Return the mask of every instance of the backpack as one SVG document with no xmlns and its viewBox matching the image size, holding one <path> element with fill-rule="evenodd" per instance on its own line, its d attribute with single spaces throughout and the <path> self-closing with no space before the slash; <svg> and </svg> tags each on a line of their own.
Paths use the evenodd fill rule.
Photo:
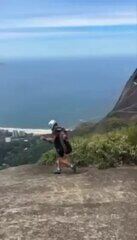
<svg viewBox="0 0 137 240">
<path fill-rule="evenodd" d="M 61 134 L 62 135 L 63 143 L 64 150 L 66 154 L 70 154 L 72 151 L 72 147 L 70 143 L 68 138 L 68 134 L 66 130 L 67 129 L 62 128 L 61 131 L 60 135 Z"/>
<path fill-rule="evenodd" d="M 64 140 L 65 149 L 65 153 L 68 154 L 70 154 L 72 151 L 72 147 L 69 141 L 67 140 L 68 141 Z"/>
</svg>

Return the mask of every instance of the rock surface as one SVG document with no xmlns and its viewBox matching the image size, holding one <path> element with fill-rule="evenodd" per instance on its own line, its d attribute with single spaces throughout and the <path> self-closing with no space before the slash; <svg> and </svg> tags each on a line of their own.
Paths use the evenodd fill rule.
<svg viewBox="0 0 137 240">
<path fill-rule="evenodd" d="M 111 114 L 115 114 L 116 116 L 121 117 L 128 119 L 134 118 L 137 119 L 137 68 L 127 83 L 122 93 Z"/>
<path fill-rule="evenodd" d="M 102 170 L 102 171 L 92 168 L 87 168 L 79 169 L 79 173 L 74 175 L 70 170 L 65 170 L 63 174 L 56 176 L 52 174 L 52 169 L 41 166 L 30 165 L 7 169 L 0 172 L 0 239 L 3 240 L 59 240 L 88 240 L 92 239 L 97 240 L 133 240 L 137 239 L 137 167 L 126 167 L 115 169 Z"/>
</svg>

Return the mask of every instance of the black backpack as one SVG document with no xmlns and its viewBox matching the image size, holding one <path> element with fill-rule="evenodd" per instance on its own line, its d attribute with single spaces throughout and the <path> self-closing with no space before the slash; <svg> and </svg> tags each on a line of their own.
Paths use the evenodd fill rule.
<svg viewBox="0 0 137 240">
<path fill-rule="evenodd" d="M 68 134 L 66 130 L 67 129 L 62 128 L 61 130 L 63 137 L 64 141 L 63 139 L 65 149 L 65 153 L 68 154 L 70 154 L 72 151 L 72 147 L 68 139 Z"/>
<path fill-rule="evenodd" d="M 70 154 L 72 151 L 72 147 L 69 141 L 68 140 L 64 140 L 65 149 L 65 153 L 68 154 Z"/>
</svg>

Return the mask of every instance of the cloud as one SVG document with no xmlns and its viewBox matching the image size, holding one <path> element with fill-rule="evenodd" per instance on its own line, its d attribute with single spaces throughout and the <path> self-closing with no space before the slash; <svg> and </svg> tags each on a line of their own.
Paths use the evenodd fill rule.
<svg viewBox="0 0 137 240">
<path fill-rule="evenodd" d="M 64 37 L 76 37 L 80 36 L 87 37 L 93 37 L 97 35 L 95 29 L 97 27 L 129 26 L 133 26 L 128 28 L 128 32 L 132 31 L 134 25 L 134 33 L 135 31 L 135 27 L 137 24 L 137 19 L 136 14 L 132 11 L 124 12 L 113 12 L 113 15 L 110 14 L 110 12 L 105 15 L 100 13 L 99 17 L 94 13 L 92 16 L 87 14 L 86 17 L 84 14 L 72 16 L 62 16 L 46 17 L 42 16 L 32 17 L 13 19 L 6 19 L 0 20 L 0 40 L 9 39 L 37 38 L 48 38 L 52 39 Z M 99 29 L 101 35 L 102 35 L 101 28 Z M 114 31 L 115 36 L 117 31 Z M 112 37 L 112 31 L 111 34 Z M 104 30 L 103 33 L 104 35 Z"/>
<path fill-rule="evenodd" d="M 60 16 L 48 17 L 43 17 L 45 16 L 37 17 L 20 18 L 16 19 L 1 19 L 0 22 L 0 30 L 4 30 L 12 28 L 13 29 L 34 28 L 55 27 L 70 27 L 91 26 L 104 26 L 125 25 L 133 25 L 137 24 L 137 17 L 136 12 L 124 12 L 120 13 L 116 12 L 112 14 L 106 12 L 106 15 L 101 15 L 101 14 L 98 16 L 94 14 L 92 16 L 88 15 L 81 15 L 71 16 L 66 16 L 58 17 Z"/>
<path fill-rule="evenodd" d="M 5 30 L 0 32 L 0 40 L 16 40 L 29 38 L 32 39 L 38 39 L 36 38 L 55 41 L 58 39 L 62 39 L 66 38 L 71 40 L 74 39 L 80 38 L 81 40 L 85 38 L 87 38 L 94 39 L 92 38 L 115 37 L 121 36 L 123 37 L 129 35 L 136 35 L 136 26 L 132 25 L 133 26 L 109 26 L 91 27 L 93 26 L 87 27 L 78 27 L 58 28 L 33 28 L 27 29 L 29 28 L 19 29 L 11 29 Z"/>
</svg>

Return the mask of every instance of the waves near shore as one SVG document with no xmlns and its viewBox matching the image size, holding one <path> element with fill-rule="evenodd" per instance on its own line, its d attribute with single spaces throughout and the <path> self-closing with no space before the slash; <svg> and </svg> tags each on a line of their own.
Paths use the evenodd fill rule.
<svg viewBox="0 0 137 240">
<path fill-rule="evenodd" d="M 28 134 L 40 135 L 45 134 L 50 134 L 51 132 L 51 130 L 47 129 L 35 129 L 21 128 L 10 128 L 6 127 L 8 128 L 4 127 L 0 127 L 0 130 L 3 130 L 11 132 L 16 131 L 20 132 L 21 131 L 22 131 Z"/>
</svg>

